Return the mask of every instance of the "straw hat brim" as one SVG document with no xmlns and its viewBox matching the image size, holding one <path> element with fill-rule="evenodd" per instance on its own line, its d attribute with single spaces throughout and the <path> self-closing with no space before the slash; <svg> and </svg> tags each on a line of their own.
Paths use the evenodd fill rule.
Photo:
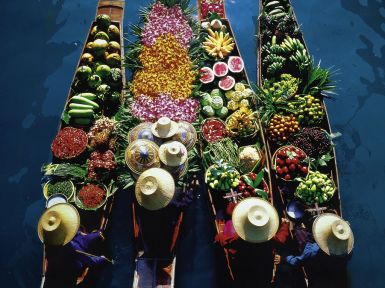
<svg viewBox="0 0 385 288">
<path fill-rule="evenodd" d="M 157 145 L 153 142 L 149 140 L 143 139 L 139 139 L 129 144 L 125 151 L 125 160 L 126 164 L 131 171 L 136 174 L 139 175 L 144 171 L 150 168 L 155 167 L 160 167 L 159 154 L 159 146 Z M 134 147 L 138 145 L 146 145 L 153 153 L 153 159 L 148 163 L 144 164 L 136 162 L 133 161 L 135 160 L 132 155 Z"/>
<path fill-rule="evenodd" d="M 234 209 L 232 216 L 232 220 L 234 228 L 238 236 L 242 239 L 248 242 L 255 243 L 262 243 L 267 241 L 274 237 L 278 230 L 279 226 L 279 217 L 277 212 L 273 206 L 267 201 L 257 197 L 250 197 L 238 203 Z M 258 227 L 254 226 L 249 222 L 248 217 L 248 212 L 250 208 L 255 206 L 260 206 L 264 208 L 266 212 L 269 217 L 269 221 L 266 225 L 262 227 Z"/>
<path fill-rule="evenodd" d="M 173 167 L 182 165 L 183 164 L 187 161 L 188 156 L 188 152 L 186 147 L 181 143 L 176 141 L 168 141 L 160 146 L 159 151 L 159 157 L 162 162 L 166 165 L 169 166 L 173 166 Z M 167 149 L 170 144 L 174 143 L 174 142 L 178 143 L 175 145 L 179 145 L 183 151 L 183 153 L 182 157 L 179 158 L 179 161 L 174 161 L 174 160 L 167 157 Z"/>
<path fill-rule="evenodd" d="M 52 206 L 45 211 L 42 215 L 39 220 L 37 229 L 39 238 L 44 244 L 58 246 L 65 245 L 71 241 L 74 237 L 79 229 L 80 223 L 80 217 L 77 209 L 73 206 L 67 203 L 61 203 Z M 49 232 L 43 227 L 46 226 L 49 219 L 53 215 L 61 221 L 57 229 L 51 232 Z"/>
<path fill-rule="evenodd" d="M 339 240 L 333 235 L 331 226 L 334 221 L 339 220 L 344 222 L 350 228 L 349 224 L 336 214 L 329 213 L 325 213 L 317 217 L 313 224 L 312 231 L 313 229 L 313 236 L 320 249 L 328 255 L 340 256 L 349 254 L 352 250 L 354 245 L 354 237 L 352 232 L 350 229 L 350 234 L 348 240 Z"/>
<path fill-rule="evenodd" d="M 139 177 L 136 184 L 135 189 L 135 195 L 138 203 L 143 207 L 148 210 L 152 211 L 161 209 L 167 206 L 171 201 L 174 195 L 175 191 L 175 183 L 173 178 L 171 174 L 167 171 L 163 169 L 159 168 L 151 168 L 142 173 Z M 140 188 L 144 181 L 148 177 L 152 177 L 156 179 L 157 183 L 157 188 L 155 192 L 150 195 L 146 195 L 142 192 Z"/>
<path fill-rule="evenodd" d="M 179 128 L 178 124 L 174 121 L 171 120 L 170 127 L 170 128 L 167 134 L 166 135 L 160 134 L 157 128 L 157 122 L 156 122 L 151 126 L 151 130 L 153 134 L 154 135 L 159 138 L 160 138 L 164 139 L 169 138 L 173 136 L 177 133 Z"/>
</svg>

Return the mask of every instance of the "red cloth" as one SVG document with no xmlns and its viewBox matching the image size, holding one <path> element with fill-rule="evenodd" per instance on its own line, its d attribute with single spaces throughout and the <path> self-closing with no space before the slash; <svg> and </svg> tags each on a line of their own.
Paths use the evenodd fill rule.
<svg viewBox="0 0 385 288">
<path fill-rule="evenodd" d="M 274 237 L 273 236 L 273 240 L 279 244 L 284 245 L 289 235 L 289 223 L 285 222 L 283 222 L 280 227 L 278 231 Z"/>
</svg>

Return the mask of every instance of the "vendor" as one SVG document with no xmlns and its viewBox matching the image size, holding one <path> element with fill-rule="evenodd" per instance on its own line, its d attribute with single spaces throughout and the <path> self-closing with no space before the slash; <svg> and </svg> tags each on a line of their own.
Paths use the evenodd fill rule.
<svg viewBox="0 0 385 288">
<path fill-rule="evenodd" d="M 309 287 L 315 287 L 342 288 L 346 287 L 346 262 L 350 259 L 354 241 L 354 237 L 349 224 L 337 215 L 329 213 L 325 213 L 317 217 L 312 226 L 312 235 L 305 228 L 299 227 L 294 230 L 295 236 L 298 242 L 299 247 L 302 255 L 289 255 L 285 257 L 280 257 L 279 260 L 296 267 L 304 265 L 308 274 Z"/>
<path fill-rule="evenodd" d="M 38 222 L 38 235 L 40 239 L 45 245 L 46 258 L 48 263 L 44 287 L 74 287 L 77 279 L 88 268 L 101 265 L 112 261 L 108 260 L 105 256 L 97 256 L 89 253 L 90 246 L 99 240 L 104 240 L 101 230 L 87 234 L 79 231 L 80 219 L 78 212 L 72 205 L 65 203 L 60 203 L 52 206 L 45 211 Z"/>
<path fill-rule="evenodd" d="M 273 276 L 273 249 L 285 243 L 286 239 L 289 234 L 289 224 L 287 220 L 283 220 L 280 228 L 278 215 L 275 209 L 269 202 L 257 197 L 250 197 L 236 204 L 230 204 L 225 212 L 233 217 L 226 222 L 223 232 L 218 234 L 216 239 L 230 254 L 236 287 L 269 287 L 271 281 Z"/>
</svg>

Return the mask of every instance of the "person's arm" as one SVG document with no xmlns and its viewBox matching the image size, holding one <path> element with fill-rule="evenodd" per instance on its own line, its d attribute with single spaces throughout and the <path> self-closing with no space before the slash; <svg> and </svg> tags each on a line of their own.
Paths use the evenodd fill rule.
<svg viewBox="0 0 385 288">
<path fill-rule="evenodd" d="M 88 267 L 91 267 L 101 265 L 106 263 L 109 262 L 104 256 L 99 256 L 93 255 L 77 250 L 76 251 L 76 256 L 77 260 L 81 262 L 83 264 Z"/>
<path fill-rule="evenodd" d="M 281 245 L 285 244 L 287 239 L 289 235 L 289 221 L 286 219 L 282 219 L 282 223 L 279 230 L 274 237 L 274 241 Z"/>
<path fill-rule="evenodd" d="M 315 243 L 307 243 L 302 254 L 298 256 L 296 256 L 290 255 L 286 257 L 286 262 L 291 265 L 296 267 L 302 265 L 305 261 L 310 259 L 316 256 L 319 250 L 319 246 Z"/>
</svg>

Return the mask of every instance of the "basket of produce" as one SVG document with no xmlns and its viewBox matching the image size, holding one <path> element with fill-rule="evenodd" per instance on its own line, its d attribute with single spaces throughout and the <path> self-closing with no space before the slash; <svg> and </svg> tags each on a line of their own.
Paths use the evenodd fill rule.
<svg viewBox="0 0 385 288">
<path fill-rule="evenodd" d="M 76 193 L 75 198 L 75 203 L 78 208 L 85 210 L 91 210 L 95 211 L 101 207 L 105 204 L 109 195 L 108 189 L 105 185 L 94 183 L 87 183 L 80 188 L 80 190 Z"/>
<path fill-rule="evenodd" d="M 287 182 L 296 181 L 300 178 L 304 178 L 308 175 L 309 171 L 309 161 L 308 157 L 305 152 L 297 147 L 293 146 L 283 146 L 278 149 L 274 153 L 272 158 L 273 168 L 276 172 L 277 177 Z"/>
<path fill-rule="evenodd" d="M 264 171 L 262 170 L 257 174 L 253 172 L 251 172 L 247 174 L 241 176 L 240 179 L 238 187 L 238 192 L 241 193 L 243 198 L 252 197 L 259 197 L 268 200 L 270 192 L 269 189 L 267 182 L 264 179 Z"/>
<path fill-rule="evenodd" d="M 200 98 L 201 110 L 203 114 L 204 117 L 208 118 L 213 117 L 217 117 L 223 119 L 225 119 L 229 113 L 229 109 L 226 107 L 226 103 L 224 99 L 225 99 L 220 89 L 216 88 L 211 91 L 211 93 L 201 93 Z"/>
<path fill-rule="evenodd" d="M 211 189 L 221 191 L 229 191 L 230 189 L 238 187 L 240 175 L 238 171 L 232 166 L 224 162 L 221 161 L 213 165 L 208 168 L 205 175 L 205 182 Z"/>
<path fill-rule="evenodd" d="M 53 154 L 55 158 L 62 160 L 71 160 L 79 157 L 86 150 L 88 142 L 88 136 L 83 130 L 71 127 L 66 127 L 61 129 L 56 136 L 51 145 L 51 149 Z"/>
<path fill-rule="evenodd" d="M 240 167 L 240 171 L 243 173 L 253 172 L 259 170 L 263 168 L 265 159 L 263 151 L 262 151 L 258 145 L 247 145 L 249 146 L 244 146 L 240 147 L 238 151 L 239 157 Z"/>
<path fill-rule="evenodd" d="M 216 141 L 212 143 L 208 143 L 203 152 L 203 163 L 206 168 L 217 162 L 222 161 L 236 168 L 240 167 L 240 163 L 238 153 L 238 147 L 236 143 L 227 137 L 220 140 Z"/>
<path fill-rule="evenodd" d="M 53 195 L 60 194 L 64 195 L 66 197 L 67 201 L 71 201 L 74 195 L 76 189 L 74 183 L 70 180 L 51 180 L 47 182 L 46 182 L 43 187 L 43 192 L 45 199 L 47 199 L 51 196 Z"/>
<path fill-rule="evenodd" d="M 336 186 L 333 180 L 329 178 L 327 174 L 324 174 L 318 171 L 313 172 L 311 171 L 306 179 L 300 181 L 300 183 L 296 190 L 294 195 L 299 199 L 305 204 L 311 206 L 318 204 L 322 204 L 328 202 L 333 196 L 336 190 Z"/>
<path fill-rule="evenodd" d="M 210 143 L 211 143 L 224 138 L 227 134 L 226 127 L 225 123 L 221 120 L 217 118 L 209 118 L 205 120 L 204 120 L 201 126 L 201 131 L 203 139 Z"/>
<path fill-rule="evenodd" d="M 232 114 L 226 119 L 225 123 L 227 132 L 230 137 L 235 138 L 252 138 L 256 135 L 259 130 L 259 127 L 253 116 L 253 113 L 247 108 L 242 107 L 238 110 Z"/>
</svg>

